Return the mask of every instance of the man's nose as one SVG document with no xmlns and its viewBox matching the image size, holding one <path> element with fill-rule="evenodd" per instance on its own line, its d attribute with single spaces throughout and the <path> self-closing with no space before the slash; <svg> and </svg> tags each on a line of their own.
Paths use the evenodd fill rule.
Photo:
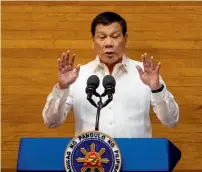
<svg viewBox="0 0 202 172">
<path fill-rule="evenodd" d="M 106 40 L 105 45 L 106 48 L 113 47 L 114 44 L 112 39 L 108 37 Z"/>
</svg>

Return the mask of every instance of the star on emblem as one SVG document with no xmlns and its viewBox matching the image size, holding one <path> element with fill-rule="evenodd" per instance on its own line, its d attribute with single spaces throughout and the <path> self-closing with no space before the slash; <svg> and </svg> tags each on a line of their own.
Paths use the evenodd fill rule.
<svg viewBox="0 0 202 172">
<path fill-rule="evenodd" d="M 85 148 L 81 148 L 81 152 L 85 157 L 82 158 L 80 157 L 76 159 L 78 163 L 79 162 L 83 162 L 84 163 L 82 169 L 81 167 L 81 172 L 86 172 L 86 171 L 89 167 L 91 170 L 91 172 L 95 172 L 96 168 L 99 172 L 104 172 L 104 168 L 102 167 L 102 163 L 107 163 L 110 161 L 106 158 L 101 158 L 101 157 L 105 152 L 105 148 L 103 148 L 98 152 L 95 151 L 95 145 L 93 142 L 90 147 L 91 148 L 90 152 L 87 152 Z"/>
</svg>

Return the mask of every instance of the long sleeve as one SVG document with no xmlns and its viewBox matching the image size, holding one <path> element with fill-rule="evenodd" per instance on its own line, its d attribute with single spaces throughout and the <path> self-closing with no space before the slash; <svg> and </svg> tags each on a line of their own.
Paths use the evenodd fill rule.
<svg viewBox="0 0 202 172">
<path fill-rule="evenodd" d="M 151 104 L 153 108 L 153 110 L 157 116 L 160 121 L 166 126 L 171 127 L 175 127 L 179 120 L 179 109 L 178 105 L 175 100 L 173 95 L 168 91 L 166 86 L 163 80 L 160 77 L 160 81 L 163 85 L 164 83 L 164 87 L 162 91 L 158 93 L 151 93 Z"/>
<path fill-rule="evenodd" d="M 48 95 L 46 103 L 43 109 L 43 114 L 42 114 L 44 121 L 45 125 L 49 128 L 55 128 L 59 126 L 64 122 L 67 116 L 72 109 L 73 107 L 73 99 L 70 93 L 70 88 L 65 88 L 67 89 L 61 90 L 59 89 L 54 86 L 52 92 Z"/>
</svg>

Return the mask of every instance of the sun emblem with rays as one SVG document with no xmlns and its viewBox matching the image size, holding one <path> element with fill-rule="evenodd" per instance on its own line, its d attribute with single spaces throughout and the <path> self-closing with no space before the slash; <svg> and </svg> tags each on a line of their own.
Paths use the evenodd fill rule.
<svg viewBox="0 0 202 172">
<path fill-rule="evenodd" d="M 76 159 L 78 163 L 79 162 L 83 162 L 84 163 L 82 168 L 81 171 L 81 172 L 85 172 L 89 167 L 91 170 L 91 172 L 95 172 L 96 168 L 99 172 L 104 172 L 104 168 L 102 167 L 102 163 L 107 163 L 110 161 L 106 158 L 101 158 L 101 157 L 105 152 L 105 148 L 103 148 L 98 152 L 95 151 L 95 145 L 93 142 L 90 147 L 91 148 L 90 152 L 87 152 L 85 148 L 81 148 L 81 150 L 80 150 L 83 154 L 84 155 L 86 156 L 83 158 L 80 157 Z"/>
</svg>

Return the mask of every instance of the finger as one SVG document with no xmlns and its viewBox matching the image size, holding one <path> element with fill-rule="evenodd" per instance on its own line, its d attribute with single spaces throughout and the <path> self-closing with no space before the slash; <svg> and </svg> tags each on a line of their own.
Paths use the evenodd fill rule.
<svg viewBox="0 0 202 172">
<path fill-rule="evenodd" d="M 66 55 L 66 59 L 65 63 L 68 67 L 69 63 L 70 50 L 67 50 Z"/>
<path fill-rule="evenodd" d="M 81 64 L 78 64 L 75 69 L 76 74 L 79 74 Z"/>
<path fill-rule="evenodd" d="M 142 56 L 143 60 L 143 64 L 144 70 L 145 72 L 149 72 L 149 67 L 150 67 L 147 56 L 147 53 L 144 53 Z"/>
<path fill-rule="evenodd" d="M 65 68 L 66 62 L 65 64 L 66 58 L 66 57 L 65 53 L 62 54 L 62 58 L 61 63 L 63 68 Z"/>
<path fill-rule="evenodd" d="M 161 63 L 159 62 L 156 67 L 155 70 L 156 73 L 159 74 L 160 66 L 161 68 Z"/>
<path fill-rule="evenodd" d="M 157 60 L 154 59 L 154 56 L 152 60 L 153 64 L 153 68 L 154 72 L 157 66 L 158 65 Z"/>
<path fill-rule="evenodd" d="M 58 59 L 58 70 L 61 71 L 62 69 L 61 61 L 59 57 Z"/>
<path fill-rule="evenodd" d="M 148 56 L 146 59 L 146 67 L 149 71 L 151 67 L 151 65 L 150 58 Z"/>
<path fill-rule="evenodd" d="M 155 70 L 156 65 L 155 65 L 154 61 L 154 57 L 152 55 L 151 57 L 152 69 L 153 70 Z"/>
<path fill-rule="evenodd" d="M 153 61 L 153 57 L 152 55 L 149 59 L 149 64 L 150 62 L 149 66 L 150 64 L 150 71 L 152 71 L 154 66 Z"/>
<path fill-rule="evenodd" d="M 65 53 L 62 53 L 61 57 L 59 63 L 60 61 L 60 65 L 63 69 L 63 66 L 64 68 L 63 63 L 65 55 Z"/>
<path fill-rule="evenodd" d="M 70 65 L 73 66 L 74 64 L 75 59 L 76 55 L 74 53 L 73 56 L 71 60 L 70 61 Z"/>
<path fill-rule="evenodd" d="M 144 54 L 143 53 L 141 57 L 142 57 L 143 66 L 145 70 L 146 67 L 146 59 Z"/>
<path fill-rule="evenodd" d="M 150 68 L 151 64 L 150 58 L 148 57 L 147 53 L 144 53 L 145 60 L 145 64 L 146 68 Z"/>
<path fill-rule="evenodd" d="M 138 65 L 136 67 L 138 71 L 140 76 L 142 76 L 144 72 L 143 72 L 142 68 Z"/>
<path fill-rule="evenodd" d="M 67 50 L 66 55 L 66 59 L 69 60 L 70 52 L 70 50 Z"/>
</svg>

